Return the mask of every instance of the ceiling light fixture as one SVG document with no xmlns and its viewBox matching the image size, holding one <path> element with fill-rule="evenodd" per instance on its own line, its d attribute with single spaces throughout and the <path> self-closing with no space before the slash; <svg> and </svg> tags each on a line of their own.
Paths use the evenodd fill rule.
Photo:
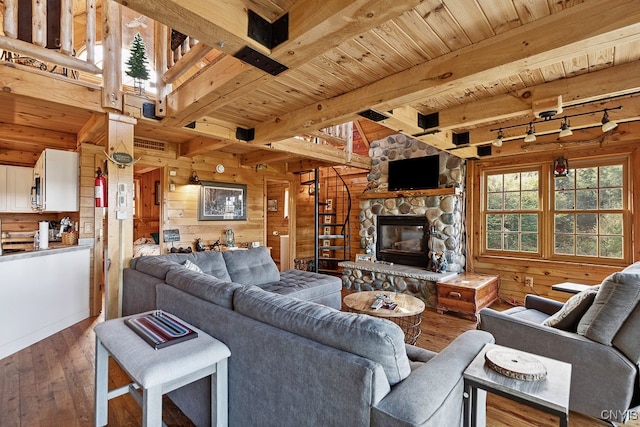
<svg viewBox="0 0 640 427">
<path fill-rule="evenodd" d="M 602 132 L 607 132 L 612 130 L 616 128 L 617 127 L 617 123 L 615 121 L 611 121 L 609 118 L 607 109 L 604 109 L 604 112 L 603 117 L 601 122 L 602 124 Z"/>
<path fill-rule="evenodd" d="M 536 139 L 534 124 L 540 122 L 546 122 L 558 120 L 562 120 L 562 124 L 559 129 L 560 134 L 559 137 L 565 137 L 573 134 L 573 132 L 570 128 L 568 119 L 572 117 L 582 116 L 604 112 L 601 122 L 602 124 L 602 131 L 607 132 L 617 127 L 617 122 L 609 120 L 608 111 L 622 109 L 622 106 L 615 107 L 580 113 L 555 118 L 551 117 L 542 120 L 505 126 L 498 128 L 490 129 L 490 132 L 498 132 L 498 138 L 491 143 L 495 146 L 501 146 L 497 145 L 504 141 L 504 130 L 523 126 L 528 124 L 527 132 L 524 138 L 524 142 L 534 142 Z M 581 127 L 581 129 L 591 128 L 595 125 L 589 125 L 587 126 Z M 541 134 L 547 134 L 552 132 L 544 130 Z M 516 137 L 508 137 L 509 140 L 518 138 Z"/>
<path fill-rule="evenodd" d="M 560 129 L 559 137 L 561 138 L 571 136 L 573 133 L 569 125 L 566 115 L 563 119 Z"/>
<path fill-rule="evenodd" d="M 497 137 L 492 143 L 493 146 L 500 147 L 503 145 L 504 134 L 502 129 L 501 127 L 498 131 L 498 133 Z"/>
<path fill-rule="evenodd" d="M 526 133 L 524 140 L 525 143 L 529 143 L 537 141 L 536 140 L 535 129 L 533 123 L 534 122 L 529 122 L 529 127 Z"/>
</svg>

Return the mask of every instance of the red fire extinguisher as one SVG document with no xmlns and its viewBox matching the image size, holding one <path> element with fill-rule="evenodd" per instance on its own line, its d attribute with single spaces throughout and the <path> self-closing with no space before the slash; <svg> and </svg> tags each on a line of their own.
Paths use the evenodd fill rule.
<svg viewBox="0 0 640 427">
<path fill-rule="evenodd" d="M 107 207 L 107 192 L 106 179 L 102 172 L 100 168 L 98 168 L 96 174 L 97 175 L 95 179 L 94 185 L 95 203 L 95 207 L 101 208 Z"/>
</svg>

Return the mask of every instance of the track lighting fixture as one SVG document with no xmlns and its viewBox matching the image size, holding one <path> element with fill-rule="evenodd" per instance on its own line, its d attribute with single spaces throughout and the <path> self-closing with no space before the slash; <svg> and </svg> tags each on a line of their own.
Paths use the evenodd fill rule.
<svg viewBox="0 0 640 427">
<path fill-rule="evenodd" d="M 498 134 L 497 137 L 492 143 L 493 146 L 500 147 L 503 145 L 503 141 L 504 137 L 503 131 L 501 128 L 498 130 Z"/>
<path fill-rule="evenodd" d="M 563 120 L 559 129 L 559 138 L 567 137 L 573 135 L 573 131 L 570 126 L 568 118 L 604 112 L 601 122 L 602 124 L 602 132 L 607 132 L 617 128 L 617 123 L 609 119 L 608 111 L 622 109 L 622 106 L 615 107 L 580 113 L 555 118 L 551 117 L 544 117 L 544 122 Z M 498 147 L 502 146 L 505 137 L 504 130 L 511 129 L 528 124 L 526 123 L 522 123 L 490 129 L 491 132 L 498 132 L 496 139 L 492 141 L 492 145 Z M 529 121 L 524 141 L 526 143 L 531 143 L 536 141 L 535 129 L 534 125 L 537 121 Z M 579 126 L 579 129 L 590 128 L 594 128 L 593 123 L 586 126 Z M 548 134 L 553 132 L 546 128 L 540 134 Z M 517 136 L 507 136 L 507 139 L 510 140 L 518 138 Z"/>
<path fill-rule="evenodd" d="M 529 127 L 526 133 L 524 140 L 525 143 L 529 143 L 537 141 L 536 140 L 535 129 L 533 123 L 534 122 L 529 122 Z"/>
<path fill-rule="evenodd" d="M 560 138 L 570 136 L 574 133 L 572 131 L 570 128 L 567 117 L 564 117 L 561 125 L 560 130 L 559 136 Z"/>
<path fill-rule="evenodd" d="M 601 123 L 602 123 L 602 132 L 607 132 L 617 127 L 617 123 L 616 122 L 609 119 L 607 109 L 605 109 Z"/>
</svg>

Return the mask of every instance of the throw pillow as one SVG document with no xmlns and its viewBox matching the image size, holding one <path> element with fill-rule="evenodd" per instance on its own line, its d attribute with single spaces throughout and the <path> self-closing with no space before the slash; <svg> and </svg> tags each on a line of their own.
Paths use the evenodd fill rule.
<svg viewBox="0 0 640 427">
<path fill-rule="evenodd" d="M 579 322 L 577 329 L 578 334 L 605 345 L 612 345 L 612 340 L 640 299 L 640 274 L 626 273 L 613 273 L 603 281 L 593 303 Z"/>
<path fill-rule="evenodd" d="M 594 289 L 587 289 L 577 294 L 572 296 L 564 305 L 560 310 L 545 320 L 542 324 L 548 326 L 567 331 L 574 332 L 576 331 L 577 324 L 593 302 L 598 291 Z"/>
<path fill-rule="evenodd" d="M 204 273 L 203 272 L 198 265 L 189 260 L 185 260 L 183 264 L 182 264 L 186 269 L 200 273 Z"/>
</svg>

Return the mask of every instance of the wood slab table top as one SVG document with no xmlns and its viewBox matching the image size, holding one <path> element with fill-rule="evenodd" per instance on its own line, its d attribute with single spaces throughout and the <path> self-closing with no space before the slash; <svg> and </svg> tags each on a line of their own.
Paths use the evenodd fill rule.
<svg viewBox="0 0 640 427">
<path fill-rule="evenodd" d="M 380 291 L 362 291 L 352 293 L 346 296 L 343 301 L 346 306 L 352 311 L 371 315 L 379 317 L 403 317 L 421 314 L 425 308 L 425 303 L 421 300 L 411 295 L 401 293 Z M 382 308 L 374 309 L 370 307 L 376 299 L 376 295 L 390 295 L 392 299 L 397 305 L 393 310 Z"/>
</svg>

